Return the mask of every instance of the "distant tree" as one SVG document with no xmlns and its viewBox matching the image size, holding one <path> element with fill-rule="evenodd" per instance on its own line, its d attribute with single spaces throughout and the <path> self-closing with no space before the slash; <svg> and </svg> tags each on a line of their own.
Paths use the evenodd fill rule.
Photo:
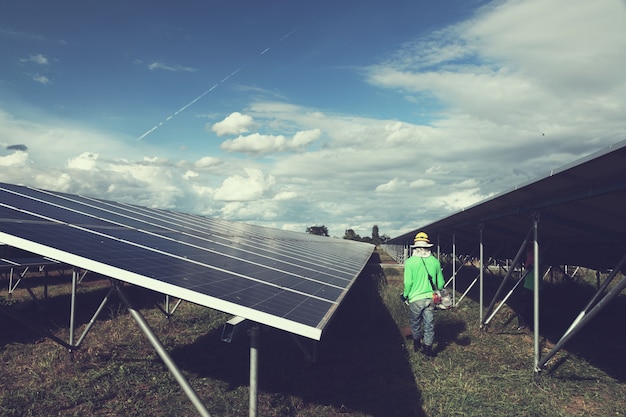
<svg viewBox="0 0 626 417">
<path fill-rule="evenodd" d="M 343 239 L 350 240 L 360 241 L 362 239 L 361 238 L 358 234 L 357 235 L 353 229 L 346 229 L 345 232 Z"/>
<path fill-rule="evenodd" d="M 383 234 L 384 235 L 380 236 L 380 243 L 383 244 L 387 242 L 391 239 L 389 235 Z"/>
<path fill-rule="evenodd" d="M 329 236 L 327 227 L 324 225 L 320 226 L 315 226 L 307 227 L 306 232 L 306 233 L 314 235 L 327 236 Z"/>
<path fill-rule="evenodd" d="M 379 229 L 377 225 L 374 225 L 372 229 L 371 241 L 374 245 L 378 245 L 382 242 L 381 241 L 379 234 Z"/>
</svg>

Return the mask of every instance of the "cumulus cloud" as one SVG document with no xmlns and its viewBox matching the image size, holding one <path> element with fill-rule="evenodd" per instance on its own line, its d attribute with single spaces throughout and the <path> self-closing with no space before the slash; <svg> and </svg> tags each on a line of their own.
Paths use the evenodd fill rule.
<svg viewBox="0 0 626 417">
<path fill-rule="evenodd" d="M 254 122 L 252 117 L 248 115 L 244 115 L 239 112 L 233 112 L 223 120 L 214 124 L 210 129 L 218 135 L 216 136 L 235 135 L 245 133 L 253 126 Z"/>
<path fill-rule="evenodd" d="M 387 61 L 369 68 L 369 82 L 382 88 L 401 89 L 412 95 L 427 94 L 448 108 L 447 113 L 493 122 L 496 126 L 515 125 L 524 130 L 556 133 L 558 125 L 568 126 L 573 122 L 572 132 L 577 130 L 576 124 L 583 119 L 572 120 L 571 114 L 585 114 L 585 123 L 599 113 L 606 115 L 607 105 L 622 107 L 625 103 L 616 104 L 612 91 L 624 91 L 623 77 L 617 74 L 626 64 L 626 56 L 615 51 L 626 50 L 626 38 L 623 34 L 624 2 L 602 0 L 598 2 L 557 0 L 546 1 L 531 0 L 523 2 L 497 2 L 485 7 L 473 18 L 406 45 Z"/>
<path fill-rule="evenodd" d="M 22 167 L 28 162 L 28 154 L 24 152 L 15 152 L 11 154 L 4 156 L 0 156 L 0 166 L 5 167 L 11 167 L 15 168 Z"/>
<path fill-rule="evenodd" d="M 263 101 L 259 90 L 238 110 L 217 123 L 205 125 L 205 136 L 226 137 L 219 150 L 216 140 L 206 142 L 197 153 L 181 152 L 180 142 L 174 151 L 153 152 L 150 139 L 134 147 L 115 135 L 96 132 L 64 122 L 48 123 L 17 120 L 0 111 L 0 138 L 10 138 L 12 143 L 28 143 L 28 150 L 0 157 L 0 165 L 18 168 L 1 170 L 1 179 L 47 188 L 246 221 L 304 232 L 307 226 L 324 223 L 335 236 L 350 228 L 365 236 L 376 223 L 382 232 L 393 236 L 442 217 L 625 138 L 623 116 L 626 106 L 625 4 L 616 1 L 545 0 L 490 2 L 467 21 L 424 34 L 400 46 L 376 65 L 358 70 L 368 85 L 385 103 L 388 119 L 363 116 L 369 111 L 365 102 L 357 114 L 342 113 L 333 99 L 310 108 L 287 101 L 289 96 L 271 96 L 275 101 Z M 154 62 L 149 69 L 185 72 L 185 68 Z"/>
<path fill-rule="evenodd" d="M 408 186 L 413 189 L 418 188 L 427 188 L 431 186 L 435 185 L 435 181 L 429 179 L 425 179 L 421 178 L 411 182 Z"/>
<path fill-rule="evenodd" d="M 274 197 L 274 200 L 278 201 L 289 200 L 296 198 L 298 195 L 298 193 L 294 191 L 283 191 L 285 192 L 281 192 L 277 193 Z"/>
<path fill-rule="evenodd" d="M 200 159 L 195 162 L 194 165 L 197 169 L 203 169 L 215 166 L 220 164 L 221 162 L 219 158 L 211 157 L 207 156 Z"/>
<path fill-rule="evenodd" d="M 228 219 L 237 219 L 241 221 L 248 221 L 252 220 L 256 222 L 260 219 L 263 219 L 263 223 L 270 222 L 277 217 L 276 207 L 267 201 L 260 201 L 253 204 L 249 202 L 229 202 L 224 205 L 220 211 L 220 217 Z"/>
<path fill-rule="evenodd" d="M 244 170 L 247 176 L 236 174 L 225 179 L 220 187 L 215 191 L 214 196 L 215 200 L 227 201 L 250 201 L 260 199 L 264 194 L 268 190 L 275 184 L 275 178 L 271 175 L 265 176 L 260 169 L 249 169 Z"/>
<path fill-rule="evenodd" d="M 257 155 L 275 152 L 296 151 L 302 151 L 310 144 L 320 138 L 321 132 L 318 128 L 310 131 L 298 132 L 291 138 L 287 138 L 282 135 L 272 136 L 274 135 L 264 135 L 257 133 L 246 136 L 240 136 L 234 139 L 225 141 L 221 144 L 221 149 L 231 152 L 238 152 Z"/>
<path fill-rule="evenodd" d="M 406 186 L 406 182 L 398 179 L 399 178 L 394 178 L 386 183 L 378 185 L 375 189 L 375 192 L 380 193 L 388 193 L 395 192 L 399 191 Z"/>
<path fill-rule="evenodd" d="M 198 177 L 199 175 L 198 173 L 190 170 L 188 170 L 182 175 L 183 179 L 187 180 Z"/>
<path fill-rule="evenodd" d="M 98 159 L 99 155 L 87 152 L 85 152 L 80 155 L 74 158 L 72 158 L 68 161 L 67 166 L 70 169 L 90 171 L 97 167 Z"/>
<path fill-rule="evenodd" d="M 427 204 L 436 207 L 441 207 L 451 211 L 459 211 L 479 202 L 489 197 L 489 195 L 482 194 L 478 188 L 464 190 L 451 192 L 445 195 L 430 197 Z"/>
</svg>

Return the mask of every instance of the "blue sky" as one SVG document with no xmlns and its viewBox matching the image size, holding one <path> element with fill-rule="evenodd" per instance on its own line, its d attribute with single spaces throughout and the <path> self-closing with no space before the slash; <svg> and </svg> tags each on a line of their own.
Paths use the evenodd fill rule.
<svg viewBox="0 0 626 417">
<path fill-rule="evenodd" d="M 327 225 L 332 236 L 342 236 L 347 228 L 369 237 L 373 226 L 391 237 L 436 220 L 625 138 L 626 96 L 626 4 L 623 0 L 427 1 L 250 1 L 20 1 L 0 2 L 0 181 L 189 212 L 303 232 L 311 225 Z"/>
</svg>

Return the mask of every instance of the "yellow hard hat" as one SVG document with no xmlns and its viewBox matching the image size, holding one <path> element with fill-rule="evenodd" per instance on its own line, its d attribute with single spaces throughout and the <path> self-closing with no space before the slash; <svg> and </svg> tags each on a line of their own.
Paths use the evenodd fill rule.
<svg viewBox="0 0 626 417">
<path fill-rule="evenodd" d="M 419 247 L 422 248 L 428 248 L 433 246 L 434 245 L 430 243 L 428 236 L 425 232 L 420 232 L 416 234 L 413 245 L 410 246 L 413 248 Z"/>
<path fill-rule="evenodd" d="M 430 248 L 433 244 L 428 240 L 428 236 L 427 234 L 423 232 L 419 232 L 419 233 L 415 235 L 415 242 L 410 246 L 413 248 Z"/>
</svg>

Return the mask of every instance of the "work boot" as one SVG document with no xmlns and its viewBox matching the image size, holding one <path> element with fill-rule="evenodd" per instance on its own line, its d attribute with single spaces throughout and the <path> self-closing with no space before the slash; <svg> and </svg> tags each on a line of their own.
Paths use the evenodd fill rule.
<svg viewBox="0 0 626 417">
<path fill-rule="evenodd" d="M 432 347 L 431 345 L 424 345 L 423 350 L 423 354 L 428 357 L 432 357 L 433 356 Z"/>
<path fill-rule="evenodd" d="M 414 352 L 419 352 L 420 350 L 421 344 L 419 339 L 413 339 L 413 344 Z"/>
</svg>

